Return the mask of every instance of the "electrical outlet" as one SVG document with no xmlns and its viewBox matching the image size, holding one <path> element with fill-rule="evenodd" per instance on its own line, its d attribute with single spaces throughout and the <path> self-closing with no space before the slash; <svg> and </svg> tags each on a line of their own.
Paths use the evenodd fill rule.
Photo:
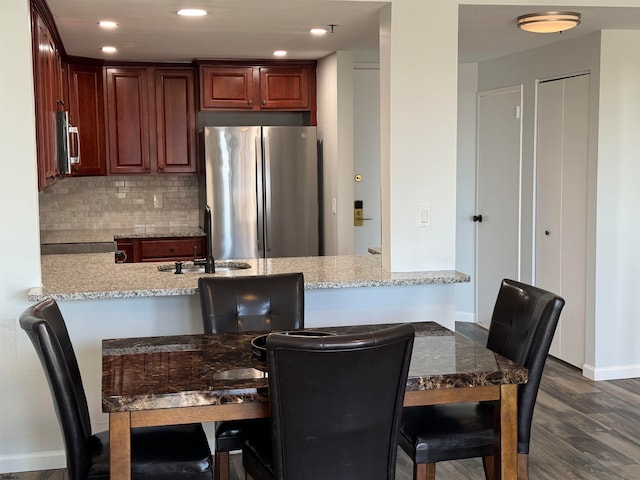
<svg viewBox="0 0 640 480">
<path fill-rule="evenodd" d="M 154 208 L 158 209 L 163 208 L 163 198 L 161 193 L 157 193 L 153 195 L 153 198 Z"/>
</svg>

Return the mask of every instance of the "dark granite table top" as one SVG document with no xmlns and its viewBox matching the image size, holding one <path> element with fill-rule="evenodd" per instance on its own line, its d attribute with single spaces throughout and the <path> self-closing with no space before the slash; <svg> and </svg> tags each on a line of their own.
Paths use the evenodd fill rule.
<svg viewBox="0 0 640 480">
<path fill-rule="evenodd" d="M 267 391 L 266 362 L 252 355 L 251 340 L 261 333 L 169 336 L 103 340 L 103 368 L 102 391 L 104 412 L 130 411 L 251 402 L 268 400 Z M 416 334 L 406 391 L 527 383 L 527 370 L 465 337 L 432 322 L 414 323 Z M 385 325 L 356 326 L 313 329 L 339 334 L 367 332 Z"/>
</svg>

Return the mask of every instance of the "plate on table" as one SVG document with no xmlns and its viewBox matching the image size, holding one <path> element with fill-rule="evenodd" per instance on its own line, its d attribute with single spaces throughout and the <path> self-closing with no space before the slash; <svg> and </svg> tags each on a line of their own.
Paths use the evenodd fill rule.
<svg viewBox="0 0 640 480">
<path fill-rule="evenodd" d="M 266 359 L 266 341 L 269 333 L 258 336 L 252 339 L 251 346 L 253 355 L 262 359 Z M 316 337 L 331 336 L 335 334 L 331 333 L 308 330 L 293 330 L 291 331 L 271 332 L 285 335 L 305 337 Z"/>
</svg>

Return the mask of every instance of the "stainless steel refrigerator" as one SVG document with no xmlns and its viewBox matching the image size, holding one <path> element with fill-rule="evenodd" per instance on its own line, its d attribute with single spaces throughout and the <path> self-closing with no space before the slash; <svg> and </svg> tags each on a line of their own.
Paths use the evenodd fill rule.
<svg viewBox="0 0 640 480">
<path fill-rule="evenodd" d="M 272 257 L 319 256 L 319 215 L 317 142 L 315 127 L 261 126 L 235 127 L 204 127 L 201 138 L 204 162 L 204 183 L 201 187 L 201 212 L 207 204 L 211 210 L 211 241 L 214 259 L 234 259 Z"/>
</svg>

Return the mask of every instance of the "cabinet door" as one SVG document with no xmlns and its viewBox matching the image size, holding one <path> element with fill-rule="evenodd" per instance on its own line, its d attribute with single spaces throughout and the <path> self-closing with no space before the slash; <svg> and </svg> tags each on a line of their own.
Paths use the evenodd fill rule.
<svg viewBox="0 0 640 480">
<path fill-rule="evenodd" d="M 201 87 L 200 105 L 202 109 L 216 109 L 220 108 L 249 109 L 257 108 L 260 106 L 254 104 L 254 75 L 252 67 L 202 66 L 200 71 Z"/>
<path fill-rule="evenodd" d="M 309 100 L 309 69 L 305 67 L 260 67 L 260 105 L 261 109 L 296 110 L 308 110 L 310 105 Z"/>
<path fill-rule="evenodd" d="M 149 77 L 148 70 L 144 68 L 106 68 L 106 75 L 108 147 L 109 168 L 110 174 L 149 173 L 151 169 L 151 148 L 149 130 L 150 125 L 149 116 Z"/>
<path fill-rule="evenodd" d="M 56 113 L 58 109 L 58 101 L 62 99 L 60 95 L 61 87 L 61 62 L 55 44 L 48 28 L 38 13 L 34 10 L 32 19 L 33 25 L 33 59 L 35 99 L 36 128 L 38 175 L 38 185 L 40 190 L 54 183 L 56 177 L 59 173 L 57 166 Z"/>
<path fill-rule="evenodd" d="M 104 113 L 102 68 L 95 66 L 71 64 L 69 68 L 69 112 L 71 125 L 76 126 L 79 132 L 80 162 L 71 166 L 71 174 L 75 176 L 94 175 L 106 175 L 106 157 L 104 123 Z"/>
<path fill-rule="evenodd" d="M 196 143 L 196 123 L 194 81 L 194 72 L 190 69 L 168 69 L 160 68 L 155 70 L 155 108 L 157 147 L 157 168 L 159 173 L 195 173 L 197 164 Z"/>
</svg>

